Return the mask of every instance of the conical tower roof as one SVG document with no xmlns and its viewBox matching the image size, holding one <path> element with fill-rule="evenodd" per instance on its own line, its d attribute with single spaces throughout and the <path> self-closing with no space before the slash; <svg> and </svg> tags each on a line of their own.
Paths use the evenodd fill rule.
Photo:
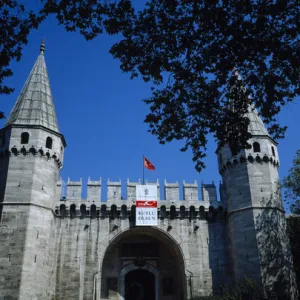
<svg viewBox="0 0 300 300">
<path fill-rule="evenodd" d="M 263 136 L 269 136 L 269 134 L 261 118 L 258 113 L 257 109 L 255 107 L 253 103 L 251 106 L 250 104 L 248 108 L 248 112 L 246 115 L 249 119 L 249 124 L 248 128 L 249 134 L 250 132 L 252 136 L 258 135 Z M 242 81 L 242 79 L 239 73 L 235 67 L 233 71 L 234 72 L 238 79 L 238 80 Z"/>
<path fill-rule="evenodd" d="M 250 122 L 249 123 L 248 129 L 249 133 L 251 133 L 252 136 L 258 136 L 256 135 L 263 136 L 269 136 L 269 134 L 263 122 L 256 109 L 252 104 L 252 108 L 251 106 L 249 106 L 247 116 L 248 117 Z"/>
<path fill-rule="evenodd" d="M 14 106 L 6 123 L 6 126 L 13 124 L 28 125 L 40 125 L 57 132 L 59 131 L 56 115 L 50 86 L 47 69 L 44 55 L 45 45 L 43 40 L 40 49 L 40 54 L 37 59 Z"/>
</svg>

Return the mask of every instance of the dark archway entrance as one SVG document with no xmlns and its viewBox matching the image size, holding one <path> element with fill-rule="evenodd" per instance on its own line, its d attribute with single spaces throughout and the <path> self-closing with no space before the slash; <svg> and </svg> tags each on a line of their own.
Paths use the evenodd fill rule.
<svg viewBox="0 0 300 300">
<path fill-rule="evenodd" d="M 186 299 L 187 291 L 187 283 L 185 273 L 185 263 L 182 251 L 180 245 L 166 232 L 158 228 L 152 227 L 134 227 L 123 231 L 110 241 L 102 261 L 100 291 L 100 299 L 127 300 L 135 300 L 134 296 L 128 296 L 128 289 L 130 281 L 135 281 L 147 291 L 141 299 L 162 300 L 172 299 L 173 300 L 179 300 Z M 151 282 L 151 288 L 149 293 L 145 282 Z M 142 277 L 142 282 L 139 281 Z"/>
<path fill-rule="evenodd" d="M 148 271 L 140 269 L 138 269 L 127 273 L 125 277 L 125 300 L 154 300 L 155 298 L 155 276 L 151 273 Z"/>
</svg>

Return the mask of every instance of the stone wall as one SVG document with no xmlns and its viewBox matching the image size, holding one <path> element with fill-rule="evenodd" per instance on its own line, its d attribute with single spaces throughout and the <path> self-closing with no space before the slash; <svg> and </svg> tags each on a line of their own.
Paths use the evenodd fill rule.
<svg viewBox="0 0 300 300">
<path fill-rule="evenodd" d="M 0 157 L 1 164 L 7 160 L 9 164 L 6 173 L 6 186 L 1 205 L 1 231 L 0 264 L 1 274 L 5 274 L 0 280 L 0 295 L 9 299 L 51 299 L 54 292 L 54 282 L 53 277 L 56 271 L 56 265 L 53 260 L 55 231 L 55 216 L 54 211 L 57 181 L 63 158 L 63 144 L 60 136 L 50 131 L 35 127 L 25 128 L 21 125 L 6 128 L 10 133 L 9 143 L 5 145 L 4 151 Z M 28 143 L 22 144 L 21 134 L 26 131 L 29 136 Z M 46 148 L 46 137 L 51 137 L 53 142 L 51 149 Z"/>
<path fill-rule="evenodd" d="M 228 211 L 228 222 L 231 250 L 231 255 L 234 271 L 235 282 L 247 276 L 256 279 L 263 284 L 267 292 L 277 293 L 279 299 L 296 299 L 295 277 L 291 263 L 291 256 L 286 235 L 284 212 L 280 193 L 278 172 L 279 162 L 276 144 L 267 136 L 258 136 L 248 141 L 252 148 L 240 151 L 235 157 L 227 146 L 218 150 L 219 169 L 223 179 L 226 196 L 226 207 Z"/>
<path fill-rule="evenodd" d="M 212 291 L 218 292 L 221 285 L 230 282 L 230 275 L 229 260 L 226 254 L 226 229 L 224 212 L 213 211 L 207 207 L 203 218 L 199 213 L 191 218 L 188 209 L 185 216 L 181 216 L 178 209 L 178 213 L 173 219 L 168 213 L 165 218 L 160 215 L 158 228 L 134 227 L 132 220 L 132 211 L 129 205 L 125 216 L 121 212 L 122 203 L 126 203 L 130 200 L 122 200 L 118 201 L 110 201 L 101 205 L 106 205 L 105 214 L 101 214 L 101 206 L 97 204 L 96 208 L 98 213 L 93 217 L 89 211 L 91 207 L 87 207 L 86 215 L 81 213 L 80 206 L 85 205 L 87 201 L 77 202 L 75 215 L 70 214 L 70 208 L 74 201 L 63 201 L 57 202 L 56 211 L 57 215 L 55 256 L 57 268 L 56 281 L 56 298 L 61 299 L 92 299 L 93 294 L 101 295 L 101 299 L 107 299 L 107 278 L 118 278 L 121 268 L 121 261 L 117 250 L 122 242 L 126 239 L 126 233 L 131 232 L 132 236 L 138 228 L 142 231 L 146 239 L 150 231 L 154 238 L 160 237 L 162 241 L 172 239 L 178 248 L 178 253 L 182 253 L 182 260 L 185 266 L 183 271 L 179 272 L 180 265 L 175 261 L 173 266 L 180 274 L 184 274 L 186 288 L 185 292 L 186 296 L 195 295 L 209 295 Z M 160 270 L 165 277 L 171 275 L 166 273 L 170 267 L 161 266 Z M 60 212 L 59 205 L 64 205 L 65 211 L 63 216 Z M 114 248 L 110 246 L 118 236 L 119 241 Z M 112 213 L 111 208 L 117 206 L 116 218 Z M 171 204 L 179 209 L 183 201 Z M 161 255 L 167 255 L 168 248 L 164 247 Z M 160 295 L 161 299 L 176 299 L 174 295 L 170 298 Z M 167 212 L 170 212 L 171 205 L 167 205 Z M 106 259 L 104 260 L 106 251 L 109 251 Z M 162 199 L 159 203 L 167 204 Z M 102 264 L 105 260 L 104 270 Z M 181 280 L 177 278 L 177 282 Z"/>
</svg>

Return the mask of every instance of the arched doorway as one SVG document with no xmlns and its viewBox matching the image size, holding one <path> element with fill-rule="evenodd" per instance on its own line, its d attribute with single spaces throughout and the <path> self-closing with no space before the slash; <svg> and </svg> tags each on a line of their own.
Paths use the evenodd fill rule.
<svg viewBox="0 0 300 300">
<path fill-rule="evenodd" d="M 100 286 L 101 290 L 101 295 L 100 299 L 129 300 L 139 299 L 146 300 L 162 300 L 166 299 L 181 300 L 186 298 L 186 287 L 185 266 L 183 254 L 179 243 L 167 233 L 155 227 L 135 227 L 124 231 L 113 238 L 107 248 L 102 261 Z"/>
<path fill-rule="evenodd" d="M 137 269 L 127 273 L 125 276 L 125 300 L 154 300 L 155 298 L 155 275 L 150 272 L 146 270 L 141 269 Z"/>
</svg>

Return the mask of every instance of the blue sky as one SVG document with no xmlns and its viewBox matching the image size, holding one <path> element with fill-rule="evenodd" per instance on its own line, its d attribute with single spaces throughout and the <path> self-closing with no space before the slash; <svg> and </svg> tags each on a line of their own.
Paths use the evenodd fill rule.
<svg viewBox="0 0 300 300">
<path fill-rule="evenodd" d="M 142 157 L 143 153 L 156 167 L 156 171 L 152 172 L 145 170 L 145 178 L 153 182 L 158 178 L 162 187 L 165 178 L 169 182 L 193 182 L 197 180 L 200 188 L 201 182 L 208 183 L 214 182 L 218 186 L 221 179 L 218 173 L 217 161 L 215 153 L 216 145 L 213 140 L 209 141 L 206 162 L 207 168 L 199 175 L 194 168 L 191 152 L 180 153 L 181 142 L 173 142 L 166 145 L 160 145 L 154 136 L 147 132 L 148 126 L 142 122 L 149 108 L 140 100 L 150 95 L 150 86 L 139 79 L 131 80 L 129 74 L 123 74 L 119 67 L 119 61 L 113 59 L 108 52 L 110 47 L 119 38 L 102 35 L 92 41 L 86 41 L 77 33 L 66 33 L 63 27 L 58 27 L 55 19 L 48 19 L 38 30 L 31 33 L 28 44 L 24 49 L 23 56 L 20 62 L 12 62 L 14 76 L 5 82 L 15 88 L 15 92 L 9 96 L 1 96 L 1 108 L 8 116 L 38 55 L 41 39 L 45 38 L 46 49 L 45 54 L 49 77 L 60 129 L 67 141 L 64 165 L 61 174 L 65 182 L 69 176 L 73 180 L 83 179 L 84 185 L 90 175 L 92 180 L 98 180 L 101 176 L 104 183 L 109 179 L 113 181 L 122 180 L 124 197 L 126 197 L 125 186 L 128 177 L 132 182 L 142 177 Z M 296 151 L 300 146 L 299 132 L 300 100 L 296 98 L 295 103 L 287 105 L 278 116 L 280 123 L 289 126 L 285 139 L 279 141 L 280 165 L 280 178 L 286 175 Z M 4 126 L 5 121 L 0 120 L 0 127 Z"/>
</svg>

